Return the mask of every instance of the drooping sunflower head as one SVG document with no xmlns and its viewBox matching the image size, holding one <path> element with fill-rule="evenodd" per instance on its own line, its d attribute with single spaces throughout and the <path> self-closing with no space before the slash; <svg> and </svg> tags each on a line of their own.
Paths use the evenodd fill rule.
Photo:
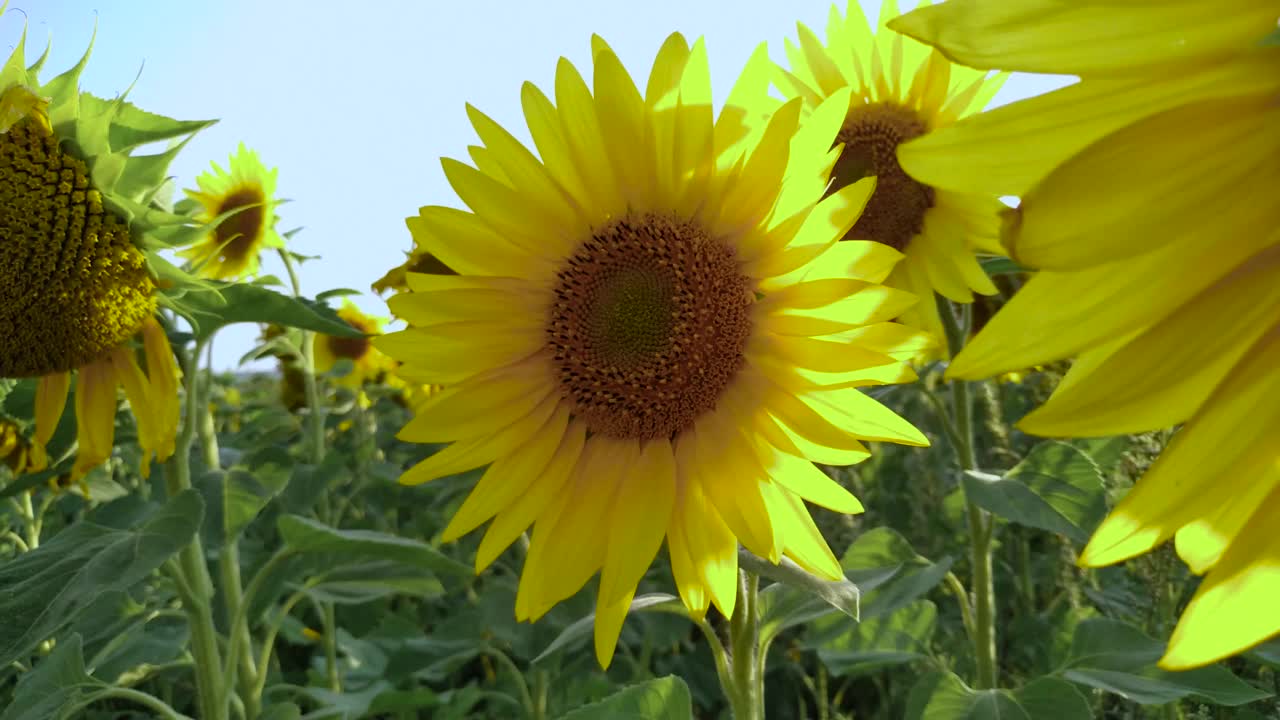
<svg viewBox="0 0 1280 720">
<path fill-rule="evenodd" d="M 158 301 L 153 254 L 188 224 L 159 205 L 169 162 L 186 141 L 159 155 L 135 157 L 129 152 L 141 144 L 190 136 L 208 122 L 180 122 L 140 110 L 122 98 L 106 100 L 79 91 L 78 80 L 88 58 L 45 84 L 37 76 L 47 54 L 28 68 L 24 59 L 25 35 L 0 71 L 0 331 L 7 337 L 0 350 L 0 377 L 41 377 L 31 468 L 40 470 L 47 461 L 44 449 L 63 410 L 73 369 L 80 374 L 76 396 L 80 451 L 72 476 L 79 477 L 110 455 L 117 387 L 123 386 L 137 419 L 147 465 L 152 451 L 165 458 L 172 449 L 177 419 L 176 368 L 163 333 L 154 319 Z M 132 342 L 140 337 L 146 347 L 145 373 Z"/>
<path fill-rule="evenodd" d="M 474 107 L 467 111 L 484 146 L 472 149 L 475 166 L 444 159 L 446 177 L 470 211 L 430 205 L 408 221 L 418 250 L 435 256 L 458 275 L 406 273 L 409 290 L 388 303 L 411 327 L 373 340 L 403 365 L 396 372 L 413 382 L 444 386 L 421 406 L 399 437 L 412 442 L 453 443 L 405 473 L 401 481 L 412 485 L 485 465 L 489 468 L 443 534 L 452 540 L 492 520 L 476 554 L 482 570 L 531 525 L 534 530 L 514 609 L 519 619 L 536 619 L 601 572 L 595 624 L 597 658 L 607 666 L 636 587 L 665 540 L 681 598 L 698 617 L 713 603 L 730 616 L 735 600 L 738 543 L 775 562 L 784 556 L 825 577 L 841 577 L 839 565 L 814 524 L 804 499 L 844 513 L 861 511 L 857 500 L 810 461 L 846 466 L 869 456 L 860 439 L 927 444 L 919 432 L 857 388 L 914 378 L 905 362 L 930 341 L 925 333 L 888 321 L 916 302 L 912 295 L 880 285 L 902 254 L 886 244 L 838 241 L 856 221 L 876 182 L 866 178 L 823 199 L 832 145 L 849 105 L 849 91 L 836 93 L 801 121 L 800 101 L 787 103 L 756 128 L 743 101 L 768 74 L 767 54 L 756 53 L 719 116 L 713 109 L 706 49 L 676 34 L 664 42 L 642 95 L 610 48 L 596 36 L 592 86 L 564 59 L 557 66 L 554 102 L 530 83 L 522 88 L 523 109 L 538 155 Z"/>
<path fill-rule="evenodd" d="M 776 67 L 773 82 L 787 98 L 801 98 L 807 109 L 815 108 L 838 92 L 850 90 L 849 104 L 836 141 L 841 151 L 831 171 L 829 194 L 867 177 L 877 177 L 876 189 L 859 219 L 844 238 L 869 240 L 890 246 L 906 255 L 886 284 L 912 291 L 923 299 L 900 320 L 942 336 L 942 327 L 932 298 L 934 291 L 956 302 L 972 302 L 975 293 L 993 294 L 997 291 L 977 261 L 976 252 L 1002 254 L 999 238 L 1001 202 L 995 197 L 939 190 L 910 176 L 899 163 L 899 148 L 986 106 L 1004 79 L 950 63 L 941 53 L 886 29 L 886 23 L 898 15 L 897 0 L 882 3 L 879 23 L 871 27 L 857 0 L 850 0 L 845 15 L 833 6 L 829 14 L 825 43 L 808 27 L 798 23 L 798 43 L 785 42 L 789 67 Z M 754 102 L 766 106 L 778 104 L 761 89 Z"/>
<path fill-rule="evenodd" d="M 197 178 L 198 190 L 184 190 L 190 200 L 199 205 L 195 218 L 212 226 L 205 239 L 182 253 L 193 262 L 201 276 L 221 280 L 232 280 L 257 274 L 260 263 L 259 256 L 264 248 L 280 248 L 285 244 L 276 230 L 275 208 L 278 204 L 275 194 L 278 169 L 267 169 L 256 153 L 241 143 L 236 153 L 231 156 L 227 171 L 217 164 Z"/>
<path fill-rule="evenodd" d="M 329 373 L 343 360 L 351 362 L 351 370 L 335 380 L 338 384 L 358 390 L 364 383 L 380 380 L 390 368 L 391 363 L 387 356 L 373 346 L 372 337 L 381 334 L 383 321 L 364 313 L 349 300 L 344 300 L 342 307 L 337 312 L 339 317 L 353 327 L 363 333 L 365 337 L 349 338 L 318 334 L 314 341 L 315 368 L 317 373 Z"/>
</svg>

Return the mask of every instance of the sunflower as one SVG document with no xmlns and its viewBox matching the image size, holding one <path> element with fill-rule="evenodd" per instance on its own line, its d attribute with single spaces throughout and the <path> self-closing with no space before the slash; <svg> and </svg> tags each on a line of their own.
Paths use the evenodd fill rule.
<svg viewBox="0 0 1280 720">
<path fill-rule="evenodd" d="M 1171 538 L 1192 570 L 1206 575 L 1174 631 L 1161 665 L 1171 669 L 1193 668 L 1242 651 L 1279 632 L 1280 540 L 1273 527 L 1280 510 L 1280 236 L 1280 48 L 1262 39 L 1277 32 L 1280 2 L 1253 0 L 1213 3 L 1175 1 L 1075 6 L 1038 0 L 955 1 L 906 14 L 893 27 L 935 45 L 959 61 L 983 67 L 1080 75 L 1080 84 L 1006 106 L 925 140 L 919 157 L 904 158 L 904 165 L 928 182 L 1022 196 L 1020 207 L 1007 213 L 1003 239 L 1016 261 L 1040 270 L 958 357 L 949 371 L 954 377 L 975 378 L 1072 356 L 1078 359 L 1053 396 L 1020 424 L 1028 432 L 1056 436 L 1094 436 L 1130 433 L 1183 424 L 1170 445 L 1097 531 L 1081 556 L 1083 565 L 1106 565 L 1144 553 Z"/>
<path fill-rule="evenodd" d="M 660 48 L 643 95 L 610 48 L 595 36 L 593 90 L 567 59 L 557 65 L 554 102 L 527 82 L 521 100 L 538 156 L 475 107 L 466 110 L 484 146 L 474 153 L 477 168 L 445 158 L 445 176 L 471 211 L 429 205 L 408 221 L 416 246 L 458 271 L 459 275 L 406 274 L 410 291 L 391 298 L 390 307 L 411 326 L 373 341 L 402 364 L 397 373 L 415 382 L 445 385 L 399 434 L 407 442 L 452 443 L 402 475 L 401 483 L 416 484 L 486 465 L 487 469 L 442 535 L 450 541 L 490 521 L 475 559 L 479 573 L 527 529 L 534 527 L 515 602 L 516 618 L 533 621 L 600 572 L 594 640 L 597 659 L 607 667 L 637 585 L 665 540 L 682 602 L 698 618 L 713 604 L 728 617 L 734 610 L 738 544 L 777 563 L 783 555 L 824 578 L 842 578 L 841 567 L 818 531 L 803 500 L 845 513 L 861 511 L 858 500 L 810 462 L 849 466 L 869 456 L 862 439 L 928 445 L 920 432 L 858 388 L 915 379 L 906 361 L 930 341 L 925 333 L 890 321 L 917 300 L 913 295 L 879 285 L 902 255 L 887 244 L 837 241 L 855 222 L 876 181 L 868 177 L 823 200 L 820 166 L 840 126 L 850 94 L 837 93 L 801 123 L 801 102 L 786 103 L 758 133 L 745 123 L 744 96 L 768 73 L 767 56 L 753 58 L 718 118 L 713 110 L 706 48 L 674 34 Z"/>
<path fill-rule="evenodd" d="M 140 144 L 190 135 L 208 122 L 180 122 L 142 111 L 120 98 L 108 101 L 78 91 L 78 80 L 89 54 L 70 70 L 42 85 L 37 76 L 44 59 L 25 67 L 24 37 L 0 72 L 0 325 L 6 337 L 0 351 L 0 377 L 38 378 L 35 427 L 27 470 L 42 470 L 48 463 L 46 448 L 63 413 L 74 372 L 78 454 L 70 475 L 75 482 L 112 453 L 118 387 L 123 387 L 137 423 L 144 476 L 153 454 L 163 460 L 174 452 L 179 403 L 177 389 L 179 372 L 165 333 L 157 321 L 157 282 L 150 270 L 154 250 L 164 244 L 160 237 L 182 226 L 183 219 L 166 212 L 153 202 L 164 184 L 167 165 L 183 142 L 161 155 L 131 157 L 128 151 Z"/>
<path fill-rule="evenodd" d="M 9 419 L 0 419 L 0 462 L 7 466 L 15 477 L 23 474 L 30 464 L 31 444 L 17 423 Z"/>
<path fill-rule="evenodd" d="M 376 293 L 381 294 L 391 290 L 401 292 L 408 289 L 406 277 L 409 272 L 433 274 L 457 274 L 432 255 L 415 249 L 402 264 L 391 269 L 381 278 L 373 283 L 371 287 Z"/>
<path fill-rule="evenodd" d="M 338 316 L 354 328 L 364 333 L 367 337 L 349 338 L 319 334 L 314 339 L 315 370 L 318 374 L 332 371 L 342 359 L 352 362 L 352 367 L 346 374 L 334 379 L 338 384 L 357 390 L 366 382 L 380 380 L 391 367 L 391 361 L 371 343 L 371 337 L 382 333 L 382 321 L 365 314 L 349 300 L 344 300 L 343 306 L 337 311 Z"/>
<path fill-rule="evenodd" d="M 933 292 L 956 302 L 972 303 L 975 292 L 989 296 L 998 292 L 976 258 L 976 253 L 1004 254 L 999 242 L 999 212 L 1004 206 L 996 196 L 934 187 L 906 173 L 898 163 L 898 149 L 986 106 L 1005 78 L 949 63 L 940 53 L 885 29 L 885 23 L 899 14 L 897 0 L 882 3 L 878 25 L 871 27 L 858 0 L 850 0 L 843 17 L 836 6 L 830 7 L 825 45 L 810 28 L 797 23 L 798 45 L 786 40 L 786 53 L 791 68 L 777 67 L 772 81 L 786 98 L 801 98 L 808 113 L 838 92 L 851 91 L 844 121 L 835 141 L 840 150 L 831 173 L 828 195 L 868 175 L 877 177 L 876 189 L 859 219 L 844 238 L 870 240 L 891 246 L 905 255 L 884 284 L 905 290 L 924 300 L 905 312 L 900 321 L 944 337 Z M 762 89 L 755 101 L 767 108 L 779 104 Z"/>
<path fill-rule="evenodd" d="M 283 248 L 285 243 L 275 229 L 275 208 L 279 202 L 275 197 L 277 169 L 267 170 L 257 154 L 241 143 L 236 153 L 229 158 L 229 172 L 212 162 L 212 170 L 201 174 L 197 179 L 198 190 L 183 190 L 189 199 L 200 207 L 194 219 L 213 226 L 204 240 L 181 253 L 198 267 L 200 276 L 223 280 L 231 280 L 258 274 L 260 254 L 264 248 Z"/>
</svg>

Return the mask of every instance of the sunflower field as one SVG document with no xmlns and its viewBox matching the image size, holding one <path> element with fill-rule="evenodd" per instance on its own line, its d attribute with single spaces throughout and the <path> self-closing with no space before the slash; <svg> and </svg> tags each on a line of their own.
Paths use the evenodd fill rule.
<svg viewBox="0 0 1280 720">
<path fill-rule="evenodd" d="M 472 105 L 439 110 L 465 117 L 478 140 L 439 162 L 452 193 L 403 210 L 405 233 L 358 242 L 403 251 L 403 264 L 315 295 L 302 292 L 314 262 L 277 186 L 287 173 L 246 139 L 192 178 L 173 172 L 174 161 L 214 120 L 181 119 L 85 85 L 91 51 L 69 68 L 49 68 L 24 31 L 0 71 L 0 720 L 124 719 L 277 720 L 370 718 L 1016 720 L 1280 718 L 1280 0 L 928 0 L 904 9 L 887 0 L 873 13 L 851 0 L 831 8 L 825 27 L 779 28 L 713 96 L 710 42 L 673 32 L 637 67 L 591 35 L 589 63 L 555 62 L 553 84 L 519 89 L 523 127 L 506 127 Z M 1069 77 L 1060 89 L 992 104 L 1011 72 Z M 238 368 L 217 362 L 213 345 L 237 327 L 254 333 Z"/>
</svg>

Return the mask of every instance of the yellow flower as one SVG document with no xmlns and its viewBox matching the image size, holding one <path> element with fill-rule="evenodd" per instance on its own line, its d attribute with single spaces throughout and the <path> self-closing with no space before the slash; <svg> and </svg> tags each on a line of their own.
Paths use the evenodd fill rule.
<svg viewBox="0 0 1280 720">
<path fill-rule="evenodd" d="M 918 331 L 890 321 L 917 299 L 879 284 L 902 255 L 885 244 L 837 241 L 855 222 L 876 181 L 865 179 L 820 202 L 823 183 L 808 181 L 838 132 L 850 95 L 838 93 L 801 123 L 801 103 L 788 103 L 756 134 L 741 123 L 746 87 L 768 77 L 767 57 L 753 59 L 718 119 L 713 111 L 706 47 L 675 34 L 662 45 L 643 95 L 605 42 L 594 37 L 594 91 L 566 59 L 557 66 L 554 102 L 528 82 L 521 98 L 538 157 L 476 108 L 466 110 L 484 146 L 473 151 L 476 167 L 445 158 L 444 174 L 470 211 L 429 205 L 408 221 L 417 247 L 458 271 L 459 275 L 407 274 L 410 291 L 391 298 L 390 307 L 410 328 L 375 339 L 374 344 L 405 364 L 396 372 L 413 382 L 445 385 L 399 434 L 408 442 L 453 443 L 403 474 L 401 482 L 413 485 L 488 464 L 488 468 L 443 534 L 450 541 L 491 520 L 475 560 L 480 572 L 532 524 L 533 532 L 514 607 L 518 619 L 535 620 L 601 572 L 594 631 L 597 659 L 607 666 L 638 583 L 665 540 L 680 595 L 691 613 L 700 617 L 713 602 L 727 617 L 734 609 L 738 543 L 775 562 L 785 555 L 821 577 L 840 578 L 842 569 L 809 516 L 804 499 L 846 514 L 862 510 L 857 500 L 810 461 L 847 466 L 869 456 L 859 439 L 927 445 L 920 432 L 857 388 L 915 378 L 905 363 L 929 338 Z"/>
<path fill-rule="evenodd" d="M 408 289 L 406 278 L 408 272 L 436 274 L 457 274 L 429 253 L 415 251 L 411 253 L 404 263 L 391 269 L 381 278 L 370 286 L 376 293 L 381 294 L 389 290 L 401 292 Z"/>
<path fill-rule="evenodd" d="M 137 422 L 144 476 L 153 454 L 163 460 L 173 453 L 178 419 L 178 370 L 164 331 L 156 321 L 157 289 L 142 247 L 154 218 L 163 215 L 151 205 L 172 152 L 134 164 L 127 151 L 138 144 L 190 134 L 204 123 L 182 123 L 141 111 L 120 99 L 106 101 L 78 91 L 78 76 L 87 58 L 48 84 L 40 85 L 35 73 L 41 63 L 25 68 L 22 41 L 0 72 L 0 277 L 0 325 L 6 337 L 0 347 L 0 377 L 38 377 L 35 429 L 27 470 L 37 471 L 48 466 L 47 447 L 64 409 L 73 371 L 78 375 L 75 397 L 79 452 L 69 478 L 74 483 L 112 454 L 118 388 L 122 385 Z M 140 338 L 146 371 L 140 363 L 135 340 Z"/>
<path fill-rule="evenodd" d="M 259 256 L 263 249 L 284 247 L 284 241 L 275 230 L 276 184 L 278 169 L 267 170 L 256 153 L 241 143 L 236 154 L 230 157 L 228 172 L 213 162 L 212 172 L 206 171 L 197 178 L 198 190 L 184 190 L 187 196 L 201 207 L 195 218 L 209 224 L 225 213 L 237 211 L 215 226 L 203 241 L 180 253 L 196 265 L 201 276 L 223 281 L 258 275 Z"/>
<path fill-rule="evenodd" d="M 1008 213 L 1004 240 L 1017 262 L 1040 270 L 953 363 L 949 374 L 970 379 L 1077 355 L 1078 359 L 1051 399 L 1020 424 L 1026 431 L 1055 436 L 1089 436 L 1139 432 L 1184 423 L 1168 448 L 1098 530 L 1082 555 L 1084 565 L 1106 565 L 1146 552 L 1170 538 L 1193 571 L 1207 574 L 1175 630 L 1161 665 L 1173 669 L 1195 667 L 1237 653 L 1280 632 L 1276 601 L 1280 594 L 1280 537 L 1273 524 L 1280 515 L 1280 212 L 1280 47 L 1266 47 L 1263 38 L 1277 29 L 1280 1 L 1249 0 L 1213 3 L 1176 1 L 1070 6 L 1044 0 L 963 0 L 917 10 L 894 23 L 894 27 L 940 47 L 958 60 L 984 67 L 1081 75 L 1082 83 L 1001 108 L 927 140 L 934 145 L 903 161 L 914 173 L 941 186 L 968 186 L 1023 198 L 1019 209 Z"/>
<path fill-rule="evenodd" d="M 31 445 L 19 426 L 11 420 L 3 418 L 0 422 L 0 461 L 9 467 L 15 477 L 24 474 L 30 463 Z"/>
<path fill-rule="evenodd" d="M 835 141 L 843 145 L 831 171 L 830 194 L 868 175 L 877 177 L 876 190 L 856 224 L 846 233 L 845 238 L 875 240 L 901 251 L 906 255 L 884 284 L 917 294 L 923 300 L 904 314 L 900 321 L 944 337 L 933 294 L 938 293 L 955 302 L 972 303 L 975 292 L 990 295 L 998 291 L 979 264 L 975 253 L 1004 254 L 999 242 L 999 211 L 1004 207 L 996 196 L 934 187 L 907 174 L 898 163 L 898 149 L 985 107 L 1005 79 L 948 62 L 940 53 L 885 29 L 885 22 L 898 15 L 898 2 L 889 0 L 881 4 L 880 19 L 874 32 L 857 0 L 850 0 L 844 17 L 834 5 L 830 8 L 825 45 L 810 28 L 798 23 L 798 46 L 788 40 L 785 47 L 791 69 L 778 67 L 773 82 L 786 98 L 801 97 L 809 112 L 839 91 L 852 88 L 845 120 Z M 767 107 L 779 103 L 761 89 L 757 102 Z"/>
<path fill-rule="evenodd" d="M 391 360 L 371 344 L 371 337 L 347 338 L 318 334 L 314 341 L 315 369 L 318 374 L 332 371 L 339 360 L 349 360 L 353 365 L 351 371 L 334 380 L 339 384 L 357 391 L 366 382 L 380 380 L 391 366 Z M 379 319 L 366 315 L 347 299 L 337 313 L 340 318 L 367 336 L 379 335 L 382 331 L 382 323 Z"/>
</svg>

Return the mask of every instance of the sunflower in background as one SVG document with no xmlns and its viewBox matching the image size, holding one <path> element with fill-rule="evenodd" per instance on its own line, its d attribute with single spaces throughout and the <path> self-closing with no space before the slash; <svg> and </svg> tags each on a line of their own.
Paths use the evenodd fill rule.
<svg viewBox="0 0 1280 720">
<path fill-rule="evenodd" d="M 22 475 L 30 464 L 31 444 L 18 424 L 10 419 L 0 419 L 0 462 L 7 466 L 15 477 Z"/>
<path fill-rule="evenodd" d="M 918 142 L 902 165 L 929 183 L 1021 196 L 1021 205 L 1007 213 L 1003 241 L 1017 262 L 1039 270 L 953 362 L 949 375 L 974 379 L 1071 356 L 1078 359 L 1051 398 L 1019 424 L 1025 431 L 1048 436 L 1101 436 L 1139 432 L 1183 424 L 1169 446 L 1096 532 L 1081 556 L 1083 565 L 1108 565 L 1146 552 L 1171 538 L 1191 569 L 1206 576 L 1178 622 L 1161 665 L 1169 669 L 1193 668 L 1244 650 L 1280 632 L 1275 598 L 1280 597 L 1280 536 L 1274 529 L 1280 508 L 1280 184 L 1280 2 L 1273 0 L 1081 4 L 1028 0 L 956 0 L 903 15 L 891 27 L 936 46 L 956 60 L 980 67 L 1080 75 L 1079 84 L 991 111 Z"/>
<path fill-rule="evenodd" d="M 197 221 L 210 224 L 225 213 L 234 212 L 213 227 L 203 241 L 180 253 L 195 265 L 200 276 L 220 280 L 234 280 L 258 275 L 260 263 L 259 255 L 266 248 L 284 248 L 284 241 L 275 229 L 275 207 L 280 203 L 275 197 L 278 168 L 267 169 L 256 153 L 241 143 L 236 153 L 231 156 L 227 170 L 212 162 L 212 170 L 201 174 L 197 179 L 198 190 L 184 190 L 189 200 L 199 208 L 195 215 Z"/>
<path fill-rule="evenodd" d="M 407 274 L 411 272 L 431 274 L 451 275 L 456 273 L 430 254 L 416 249 L 409 254 L 405 262 L 388 271 L 384 276 L 372 284 L 371 288 L 380 295 L 388 291 L 402 292 L 408 290 Z"/>
<path fill-rule="evenodd" d="M 889 245 L 838 241 L 856 221 L 876 182 L 866 178 L 823 200 L 819 165 L 841 126 L 850 94 L 837 93 L 801 123 L 801 102 L 787 103 L 756 133 L 744 123 L 746 86 L 768 73 L 767 57 L 754 58 L 717 119 L 705 47 L 674 34 L 660 48 L 643 95 L 610 47 L 593 36 L 594 90 L 565 58 L 556 67 L 555 103 L 529 82 L 521 89 L 524 111 L 538 156 L 473 106 L 466 109 L 480 140 L 475 167 L 445 158 L 444 174 L 470 211 L 429 205 L 408 221 L 417 248 L 438 258 L 459 275 L 407 274 L 408 291 L 388 303 L 411 327 L 374 340 L 413 382 L 445 385 L 399 433 L 404 441 L 450 444 L 403 474 L 401 482 L 414 485 L 486 465 L 487 469 L 442 535 L 450 541 L 489 522 L 475 560 L 479 572 L 527 529 L 534 528 L 515 603 L 516 618 L 534 621 L 601 573 L 594 627 L 596 659 L 607 667 L 638 584 L 665 540 L 680 597 L 692 615 L 702 617 L 712 603 L 730 617 L 736 604 L 738 543 L 775 563 L 785 556 L 819 576 L 838 580 L 844 573 L 810 516 L 805 500 L 844 513 L 861 512 L 859 501 L 810 461 L 849 466 L 870 456 L 862 440 L 928 445 L 921 432 L 858 389 L 912 376 L 907 365 L 925 334 L 889 320 L 916 302 L 915 296 L 880 285 L 901 256 Z"/>
<path fill-rule="evenodd" d="M 789 67 L 774 68 L 773 83 L 787 99 L 800 97 L 809 113 L 837 93 L 852 89 L 843 124 L 836 138 L 840 151 L 824 155 L 823 169 L 830 169 L 829 195 L 869 175 L 877 178 L 876 189 L 858 221 L 845 233 L 845 239 L 871 240 L 890 246 L 905 255 L 884 283 L 917 294 L 921 300 L 899 319 L 943 339 L 944 333 L 933 296 L 935 292 L 955 302 L 971 303 L 975 293 L 992 296 L 998 291 L 977 260 L 976 253 L 1004 254 L 999 242 L 999 211 L 1005 207 L 995 195 L 934 187 L 905 172 L 898 162 L 899 148 L 984 108 L 1001 86 L 1005 76 L 990 77 L 988 73 L 952 64 L 939 52 L 884 28 L 899 13 L 897 0 L 882 2 L 879 23 L 870 26 L 858 0 L 850 0 L 843 17 L 836 6 L 830 7 L 825 44 L 807 26 L 797 23 L 798 43 L 785 41 Z M 755 102 L 764 107 L 776 107 L 780 102 L 770 97 L 762 82 Z M 809 178 L 814 182 L 826 182 L 825 171 Z"/>
<path fill-rule="evenodd" d="M 24 37 L 0 72 L 0 325 L 5 337 L 0 347 L 0 377 L 38 378 L 34 434 L 27 469 L 35 472 L 48 466 L 46 447 L 62 415 L 74 372 L 78 452 L 70 477 L 75 482 L 112 454 L 118 388 L 123 387 L 137 423 L 144 476 L 153 455 L 163 460 L 173 454 L 179 414 L 178 369 L 165 332 L 157 320 L 158 282 L 182 283 L 181 275 L 154 276 L 152 267 L 171 268 L 167 263 L 152 263 L 169 230 L 185 226 L 186 219 L 163 210 L 155 201 L 165 184 L 166 166 L 184 142 L 162 154 L 136 158 L 129 155 L 131 148 L 146 143 L 189 136 L 208 122 L 179 122 L 140 110 L 122 98 L 107 101 L 78 91 L 78 80 L 89 54 L 70 70 L 42 85 L 37 77 L 44 60 L 25 68 Z"/>
<path fill-rule="evenodd" d="M 314 353 L 315 373 L 320 374 L 329 373 L 343 360 L 351 361 L 352 367 L 346 374 L 332 379 L 335 383 L 356 391 L 367 382 L 380 381 L 392 367 L 394 363 L 373 345 L 371 338 L 382 333 L 383 320 L 365 314 L 348 299 L 344 299 L 343 305 L 337 311 L 338 316 L 354 328 L 365 334 L 365 337 L 351 338 L 317 334 L 314 339 Z"/>
</svg>

